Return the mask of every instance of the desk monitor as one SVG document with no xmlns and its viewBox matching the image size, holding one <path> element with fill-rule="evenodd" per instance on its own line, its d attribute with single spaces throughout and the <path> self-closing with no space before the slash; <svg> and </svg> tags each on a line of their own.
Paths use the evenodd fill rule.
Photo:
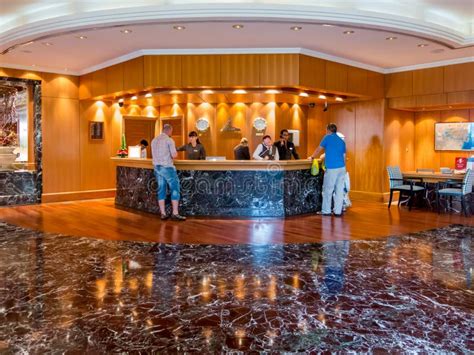
<svg viewBox="0 0 474 355">
<path fill-rule="evenodd" d="M 207 155 L 206 160 L 213 161 L 219 161 L 226 160 L 226 157 L 224 156 L 208 156 Z"/>
</svg>

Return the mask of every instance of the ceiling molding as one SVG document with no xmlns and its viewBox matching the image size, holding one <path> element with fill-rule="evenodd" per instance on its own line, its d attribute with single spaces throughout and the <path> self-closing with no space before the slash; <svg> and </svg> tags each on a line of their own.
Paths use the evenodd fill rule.
<svg viewBox="0 0 474 355">
<path fill-rule="evenodd" d="M 463 34 L 451 28 L 412 18 L 388 14 L 348 9 L 307 6 L 264 4 L 250 4 L 174 5 L 167 5 L 116 9 L 88 12 L 73 15 L 61 16 L 17 26 L 0 34 L 0 47 L 4 49 L 19 43 L 32 40 L 36 37 L 48 35 L 59 35 L 63 32 L 104 26 L 140 24 L 141 23 L 178 21 L 182 22 L 191 21 L 235 20 L 237 19 L 291 22 L 320 24 L 325 23 L 368 28 L 407 34 L 433 40 L 452 48 L 459 48 L 474 45 L 474 38 Z"/>
<path fill-rule="evenodd" d="M 413 70 L 416 70 L 463 63 L 474 62 L 474 57 L 459 58 L 416 65 L 399 67 L 387 68 L 378 67 L 336 56 L 303 48 L 205 48 L 201 49 L 144 49 L 132 52 L 122 56 L 117 57 L 79 71 L 75 71 L 55 70 L 50 68 L 38 66 L 25 66 L 6 63 L 2 63 L 2 67 L 14 69 L 80 76 L 121 63 L 146 55 L 204 55 L 227 54 L 301 54 L 313 57 L 327 60 L 376 72 L 383 74 L 387 74 Z"/>
</svg>

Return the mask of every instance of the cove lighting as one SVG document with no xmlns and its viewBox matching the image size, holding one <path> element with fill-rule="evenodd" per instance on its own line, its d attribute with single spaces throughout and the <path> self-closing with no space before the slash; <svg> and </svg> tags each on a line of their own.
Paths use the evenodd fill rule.
<svg viewBox="0 0 474 355">
<path fill-rule="evenodd" d="M 317 97 L 320 99 L 326 99 L 327 97 L 325 95 L 321 94 Z"/>
<path fill-rule="evenodd" d="M 343 98 L 339 97 L 337 97 L 336 96 L 335 101 L 339 102 L 343 102 L 344 101 Z"/>
<path fill-rule="evenodd" d="M 151 98 L 152 96 L 152 94 L 151 93 L 147 93 L 145 96 L 145 98 Z"/>
<path fill-rule="evenodd" d="M 309 97 L 309 94 L 305 92 L 301 92 L 299 95 L 299 96 L 304 97 Z"/>
<path fill-rule="evenodd" d="M 233 94 L 246 94 L 247 92 L 248 91 L 241 89 L 237 89 L 239 90 L 235 90 L 234 89 Z"/>
<path fill-rule="evenodd" d="M 280 90 L 272 89 L 268 89 L 270 90 L 266 90 L 265 93 L 268 94 L 280 94 L 281 92 Z"/>
</svg>

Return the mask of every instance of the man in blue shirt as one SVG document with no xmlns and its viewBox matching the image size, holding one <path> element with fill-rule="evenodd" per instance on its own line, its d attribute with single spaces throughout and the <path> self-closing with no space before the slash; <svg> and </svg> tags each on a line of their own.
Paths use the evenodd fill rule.
<svg viewBox="0 0 474 355">
<path fill-rule="evenodd" d="M 337 135 L 337 126 L 331 122 L 327 127 L 327 134 L 322 140 L 319 146 L 310 157 L 312 159 L 316 158 L 322 150 L 325 150 L 325 157 L 326 171 L 324 176 L 323 189 L 323 201 L 321 214 L 327 216 L 331 216 L 331 207 L 333 192 L 334 194 L 334 215 L 338 217 L 342 215 L 343 200 L 344 194 L 344 180 L 346 172 L 345 162 L 346 158 L 346 146 L 344 140 Z"/>
</svg>

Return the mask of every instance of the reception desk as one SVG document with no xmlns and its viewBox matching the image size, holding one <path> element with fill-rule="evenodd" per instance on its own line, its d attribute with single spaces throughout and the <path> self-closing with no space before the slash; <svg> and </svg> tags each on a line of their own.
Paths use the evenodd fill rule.
<svg viewBox="0 0 474 355">
<path fill-rule="evenodd" d="M 187 216 L 244 217 L 283 217 L 315 212 L 321 209 L 322 174 L 315 176 L 310 175 L 311 162 L 307 160 L 273 162 L 269 161 L 235 161 L 231 160 L 215 161 L 197 161 L 181 160 L 175 162 L 181 186 L 180 212 Z M 151 159 L 112 158 L 117 167 L 116 205 L 147 212 L 159 214 L 159 210 L 156 196 L 157 182 L 153 173 L 153 167 Z"/>
</svg>

